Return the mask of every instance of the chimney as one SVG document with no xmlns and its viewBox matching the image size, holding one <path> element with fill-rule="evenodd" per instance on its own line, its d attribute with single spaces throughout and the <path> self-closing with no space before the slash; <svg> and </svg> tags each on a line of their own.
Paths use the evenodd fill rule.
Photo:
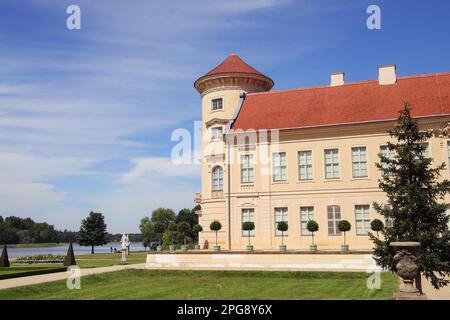
<svg viewBox="0 0 450 320">
<path fill-rule="evenodd" d="M 379 81 L 379 85 L 391 85 L 397 83 L 396 66 L 397 65 L 393 64 L 391 65 L 379 66 L 379 75 L 378 79 Z"/>
<path fill-rule="evenodd" d="M 331 74 L 330 85 L 331 86 L 339 86 L 344 84 L 344 79 L 345 73 L 343 72 L 336 72 Z"/>
</svg>

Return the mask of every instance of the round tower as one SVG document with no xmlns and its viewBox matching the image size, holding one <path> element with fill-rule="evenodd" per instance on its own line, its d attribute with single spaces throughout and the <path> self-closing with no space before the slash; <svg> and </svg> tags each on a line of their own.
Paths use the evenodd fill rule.
<svg viewBox="0 0 450 320">
<path fill-rule="evenodd" d="M 220 221 L 223 227 L 219 237 L 219 244 L 230 248 L 229 217 L 225 195 L 228 187 L 226 178 L 227 174 L 225 163 L 225 146 L 223 135 L 238 106 L 242 93 L 248 93 L 268 91 L 274 86 L 273 80 L 258 71 L 246 63 L 235 54 L 230 54 L 222 63 L 195 81 L 194 86 L 202 96 L 202 129 L 203 141 L 202 145 L 201 178 L 202 189 L 201 196 L 198 200 L 202 208 L 200 212 L 199 221 L 204 231 L 200 233 L 199 243 L 204 246 L 215 243 L 215 234 L 209 231 L 209 225 L 214 220 Z"/>
<path fill-rule="evenodd" d="M 210 120 L 216 118 L 227 119 L 231 119 L 239 102 L 239 98 L 242 93 L 247 93 L 268 91 L 273 87 L 274 83 L 272 79 L 266 76 L 255 69 L 242 60 L 238 55 L 232 53 L 219 65 L 195 81 L 194 85 L 202 97 L 202 117 L 204 125 Z"/>
</svg>

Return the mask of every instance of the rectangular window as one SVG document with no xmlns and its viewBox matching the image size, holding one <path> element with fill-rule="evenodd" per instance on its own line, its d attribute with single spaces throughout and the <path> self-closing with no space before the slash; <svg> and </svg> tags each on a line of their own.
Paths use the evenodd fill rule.
<svg viewBox="0 0 450 320">
<path fill-rule="evenodd" d="M 275 235 L 277 236 L 281 236 L 282 234 L 282 232 L 277 230 L 278 223 L 282 221 L 288 222 L 288 208 L 275 208 Z M 285 233 L 284 231 L 284 236 L 288 235 L 288 231 L 286 231 Z"/>
<path fill-rule="evenodd" d="M 254 172 L 253 155 L 242 155 L 241 158 L 241 183 L 254 183 Z"/>
<path fill-rule="evenodd" d="M 353 177 L 356 178 L 366 177 L 368 176 L 367 169 L 367 162 L 366 147 L 354 147 L 356 148 L 352 148 L 352 165 Z"/>
<path fill-rule="evenodd" d="M 223 99 L 221 98 L 215 98 L 217 99 L 212 99 L 211 104 L 211 108 L 214 112 L 214 110 L 219 110 L 223 109 Z"/>
<path fill-rule="evenodd" d="M 313 178 L 312 156 L 312 151 L 299 151 L 298 154 L 299 175 L 299 180 L 312 180 Z"/>
<path fill-rule="evenodd" d="M 370 230 L 371 232 L 370 225 L 370 206 L 368 205 L 357 205 L 355 206 L 356 226 L 356 234 L 359 235 L 367 235 Z"/>
<path fill-rule="evenodd" d="M 393 225 L 393 219 L 391 218 L 385 217 L 385 227 L 387 228 L 391 228 Z M 385 210 L 392 210 L 392 206 L 389 204 L 385 204 L 384 207 Z"/>
<path fill-rule="evenodd" d="M 218 140 L 222 139 L 223 134 L 222 133 L 223 128 L 221 127 L 214 127 L 212 128 L 211 129 L 211 140 Z"/>
<path fill-rule="evenodd" d="M 325 175 L 326 179 L 338 179 L 340 178 L 339 157 L 338 149 L 329 149 L 325 150 Z"/>
<path fill-rule="evenodd" d="M 420 145 L 422 145 L 424 149 L 423 153 L 424 157 L 428 158 L 429 156 L 430 158 L 429 143 L 423 143 Z"/>
<path fill-rule="evenodd" d="M 285 152 L 282 152 L 278 153 L 274 153 L 273 156 L 273 181 L 275 182 L 282 181 L 286 181 L 286 170 L 287 172 L 286 163 L 286 154 Z"/>
<path fill-rule="evenodd" d="M 387 158 L 392 160 L 395 159 L 396 152 L 394 151 L 396 150 L 389 150 L 388 146 L 386 145 L 382 145 L 384 146 L 380 146 L 380 153 Z"/>
<path fill-rule="evenodd" d="M 308 207 L 300 207 L 300 215 L 301 231 L 301 235 L 311 235 L 311 231 L 310 233 L 307 229 L 307 225 L 308 221 L 313 220 L 314 220 L 314 207 L 310 206 Z"/>
<path fill-rule="evenodd" d="M 388 145 L 382 145 L 384 146 L 380 146 L 380 154 L 384 156 L 385 157 L 390 160 L 394 160 L 396 155 L 396 154 L 395 150 L 390 150 L 388 147 Z M 387 168 L 387 166 L 385 163 L 381 163 L 381 160 L 379 161 L 383 168 Z"/>
<path fill-rule="evenodd" d="M 255 214 L 254 209 L 242 209 L 242 223 L 247 222 L 251 222 L 255 223 Z M 249 231 L 246 231 L 242 230 L 242 236 L 249 236 Z M 253 231 L 250 231 L 250 236 L 255 236 L 255 230 L 251 230 Z"/>
<path fill-rule="evenodd" d="M 330 205 L 332 206 L 327 206 L 328 229 L 328 234 L 331 235 L 341 235 L 341 233 L 338 229 L 337 226 L 341 219 L 341 210 L 340 206 L 334 205 Z"/>
</svg>

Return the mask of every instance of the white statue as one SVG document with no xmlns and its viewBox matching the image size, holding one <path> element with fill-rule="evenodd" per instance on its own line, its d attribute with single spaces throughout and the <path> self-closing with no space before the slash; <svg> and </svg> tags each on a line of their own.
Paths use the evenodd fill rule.
<svg viewBox="0 0 450 320">
<path fill-rule="evenodd" d="M 126 262 L 126 257 L 129 253 L 130 240 L 129 239 L 128 234 L 123 234 L 121 239 L 122 255 L 122 262 Z"/>
</svg>

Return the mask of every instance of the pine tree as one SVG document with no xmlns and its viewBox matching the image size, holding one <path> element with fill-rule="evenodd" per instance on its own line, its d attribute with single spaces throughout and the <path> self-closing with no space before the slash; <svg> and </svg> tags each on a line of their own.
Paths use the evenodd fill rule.
<svg viewBox="0 0 450 320">
<path fill-rule="evenodd" d="M 450 282 L 444 278 L 450 274 L 450 232 L 448 226 L 449 218 L 446 214 L 446 206 L 443 202 L 445 196 L 450 190 L 450 181 L 439 179 L 441 171 L 445 169 L 445 163 L 441 164 L 436 167 L 432 167 L 432 159 L 427 157 L 425 153 L 426 149 L 425 143 L 433 135 L 429 132 L 419 132 L 418 122 L 411 116 L 411 107 L 406 101 L 398 119 L 398 124 L 390 133 L 391 137 L 396 139 L 396 143 L 388 143 L 388 149 L 395 155 L 390 157 L 380 154 L 380 163 L 376 164 L 383 176 L 379 181 L 379 186 L 387 195 L 389 206 L 383 206 L 378 203 L 374 203 L 374 209 L 388 220 L 392 221 L 392 227 L 383 228 L 380 239 L 371 233 L 369 235 L 375 246 L 374 251 L 374 258 L 378 265 L 396 273 L 396 268 L 393 259 L 395 252 L 389 244 L 395 241 L 419 241 L 421 245 L 417 253 L 419 271 L 429 280 L 436 289 L 445 286 Z"/>
<path fill-rule="evenodd" d="M 107 243 L 106 238 L 107 233 L 106 230 L 107 227 L 104 221 L 104 218 L 102 214 L 91 211 L 88 217 L 82 220 L 80 230 L 77 234 L 77 239 L 78 243 L 82 246 L 91 246 L 91 253 L 94 254 L 94 246 L 99 246 L 103 245 Z"/>
</svg>

